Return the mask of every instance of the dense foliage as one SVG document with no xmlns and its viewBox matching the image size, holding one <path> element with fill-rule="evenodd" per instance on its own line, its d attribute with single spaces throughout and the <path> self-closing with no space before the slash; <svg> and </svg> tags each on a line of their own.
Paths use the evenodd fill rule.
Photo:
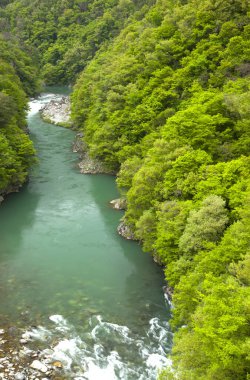
<svg viewBox="0 0 250 380">
<path fill-rule="evenodd" d="M 156 4 L 144 10 L 144 15 L 135 14 L 106 51 L 100 51 L 84 71 L 77 82 L 73 95 L 73 112 L 75 123 L 82 129 L 92 155 L 103 160 L 113 169 L 118 169 L 117 183 L 127 201 L 125 220 L 142 244 L 145 251 L 151 251 L 158 262 L 164 265 L 168 283 L 174 290 L 173 301 L 174 305 L 172 327 L 176 330 L 172 355 L 174 372 L 167 371 L 161 375 L 161 379 L 246 379 L 250 372 L 249 361 L 249 329 L 250 308 L 249 280 L 250 276 L 249 257 L 249 216 L 247 212 L 249 205 L 249 173 L 250 163 L 248 158 L 250 121 L 250 52 L 249 3 L 242 1 L 225 2 L 208 0 L 201 2 L 196 0 L 180 1 L 158 0 Z"/>
<path fill-rule="evenodd" d="M 46 83 L 76 83 L 72 97 L 72 112 L 75 126 L 81 130 L 92 156 L 101 159 L 113 170 L 118 170 L 117 183 L 127 204 L 124 220 L 141 243 L 145 251 L 150 251 L 158 262 L 164 266 L 168 285 L 174 289 L 172 324 L 175 334 L 172 356 L 174 366 L 160 374 L 160 379 L 203 380 L 247 379 L 250 375 L 249 353 L 250 349 L 249 329 L 250 309 L 249 203 L 250 81 L 250 6 L 248 0 L 176 0 L 137 1 L 127 0 L 92 1 L 69 0 L 43 1 L 17 0 L 8 4 L 5 20 L 7 27 L 16 32 L 24 43 L 29 43 L 36 52 L 35 56 L 41 61 L 42 73 Z M 10 124 L 8 99 L 2 93 L 3 123 Z M 13 67 L 10 75 L 21 75 Z M 22 112 L 17 107 L 20 118 L 16 122 L 22 121 Z"/>
<path fill-rule="evenodd" d="M 78 0 L 56 0 L 28 1 L 22 0 L 20 1 L 13 1 L 8 5 L 6 16 L 11 29 L 26 43 L 36 47 L 36 51 L 40 60 L 42 75 L 47 84 L 61 83 L 72 84 L 77 76 L 94 56 L 97 51 L 101 48 L 105 49 L 108 43 L 114 36 L 118 34 L 126 22 L 129 16 L 142 6 L 147 1 L 115 0 L 90 0 L 86 1 Z"/>
<path fill-rule="evenodd" d="M 37 75 L 31 60 L 25 52 L 20 47 L 11 35 L 3 32 L 0 36 L 0 195 L 17 189 L 27 178 L 29 168 L 34 159 L 34 150 L 33 145 L 28 136 L 26 128 L 26 115 L 28 98 L 27 95 L 33 95 L 37 90 L 38 83 L 37 80 Z"/>
</svg>

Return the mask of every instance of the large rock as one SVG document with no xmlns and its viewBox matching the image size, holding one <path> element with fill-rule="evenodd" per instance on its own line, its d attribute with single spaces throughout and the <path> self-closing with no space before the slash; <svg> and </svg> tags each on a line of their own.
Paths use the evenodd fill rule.
<svg viewBox="0 0 250 380">
<path fill-rule="evenodd" d="M 129 226 L 123 221 L 121 221 L 117 228 L 118 233 L 123 237 L 128 240 L 136 240 L 134 234 Z"/>
<path fill-rule="evenodd" d="M 48 367 L 44 364 L 38 360 L 34 360 L 31 364 L 30 366 L 31 368 L 39 371 L 43 373 L 49 372 L 48 371 Z"/>
<path fill-rule="evenodd" d="M 68 96 L 64 96 L 59 100 L 52 100 L 44 105 L 40 110 L 41 115 L 44 120 L 53 124 L 64 126 L 68 126 L 70 123 L 70 101 Z"/>
<path fill-rule="evenodd" d="M 124 198 L 117 198 L 119 199 L 115 199 L 111 201 L 110 200 L 110 204 L 112 207 L 113 208 L 117 210 L 125 210 L 126 208 L 126 199 Z"/>
</svg>

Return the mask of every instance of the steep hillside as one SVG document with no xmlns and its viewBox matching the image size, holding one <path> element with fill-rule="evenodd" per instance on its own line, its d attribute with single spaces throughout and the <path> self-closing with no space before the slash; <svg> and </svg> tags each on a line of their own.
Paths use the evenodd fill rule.
<svg viewBox="0 0 250 380">
<path fill-rule="evenodd" d="M 36 78 L 37 74 L 31 60 L 27 54 L 9 33 L 1 33 L 0 36 L 0 196 L 12 191 L 16 190 L 24 183 L 27 178 L 29 166 L 34 162 L 34 150 L 33 145 L 28 136 L 26 128 L 26 115 L 28 99 L 28 95 L 34 95 L 37 90 L 38 83 Z"/>
<path fill-rule="evenodd" d="M 92 155 L 103 160 L 113 169 L 118 170 L 117 184 L 128 201 L 124 220 L 146 250 L 152 252 L 156 260 L 165 266 L 166 280 L 174 290 L 173 301 L 174 305 L 172 326 L 176 331 L 173 350 L 173 366 L 179 379 L 246 379 L 249 372 L 247 329 L 249 321 L 249 216 L 247 211 L 249 206 L 249 148 L 250 52 L 249 3 L 240 1 L 229 2 L 213 1 L 200 2 L 195 0 L 174 2 L 161 0 L 147 10 L 142 18 L 135 15 L 105 52 L 99 52 L 81 75 L 75 87 L 72 99 L 75 124 L 81 128 Z M 161 376 L 168 379 L 175 377 L 171 372 Z"/>
<path fill-rule="evenodd" d="M 142 244 L 145 251 L 152 253 L 156 261 L 164 266 L 169 287 L 173 289 L 173 317 L 172 324 L 175 335 L 172 357 L 173 368 L 162 373 L 160 379 L 201 380 L 248 379 L 250 374 L 249 351 L 249 329 L 250 302 L 249 281 L 250 276 L 249 255 L 249 208 L 250 54 L 250 5 L 248 0 L 183 0 L 133 1 L 129 0 L 91 1 L 67 0 L 47 1 L 18 0 L 10 2 L 1 23 L 17 34 L 22 42 L 30 45 L 40 63 L 42 76 L 47 84 L 64 83 L 75 83 L 72 98 L 72 112 L 75 128 L 82 132 L 84 141 L 93 157 L 103 160 L 110 170 L 117 170 L 117 184 L 127 204 L 124 222 Z M 11 75 L 21 75 L 12 65 Z"/>
<path fill-rule="evenodd" d="M 106 1 L 94 0 L 87 1 L 75 0 L 56 0 L 52 2 L 48 0 L 27 1 L 23 0 L 19 1 L 11 1 L 7 9 L 7 18 L 12 30 L 17 34 L 22 41 L 35 47 L 40 61 L 42 75 L 47 85 L 56 83 L 73 84 L 78 74 L 82 71 L 95 55 L 99 49 L 106 50 L 108 44 L 119 32 L 127 22 L 129 16 L 144 6 L 150 5 L 154 0 L 141 1 L 121 0 L 110 0 Z"/>
</svg>

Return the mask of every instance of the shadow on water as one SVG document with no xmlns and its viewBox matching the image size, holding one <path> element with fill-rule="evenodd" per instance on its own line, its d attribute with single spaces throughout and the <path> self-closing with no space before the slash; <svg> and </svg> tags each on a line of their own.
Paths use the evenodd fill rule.
<svg viewBox="0 0 250 380">
<path fill-rule="evenodd" d="M 127 274 L 126 278 L 125 287 L 123 290 L 123 300 L 116 299 L 116 307 L 121 300 L 121 309 L 124 315 L 124 310 L 128 310 L 127 318 L 130 319 L 129 312 L 133 309 L 133 325 L 139 325 L 148 324 L 149 319 L 155 316 L 162 318 L 169 318 L 170 314 L 169 306 L 165 302 L 162 289 L 164 282 L 164 276 L 162 268 L 153 261 L 152 256 L 148 253 L 143 252 L 138 242 L 126 240 L 117 234 L 116 227 L 124 213 L 121 211 L 115 210 L 109 205 L 109 201 L 119 196 L 117 189 L 114 183 L 114 177 L 110 176 L 100 175 L 91 177 L 91 192 L 99 209 L 102 218 L 108 234 L 109 234 L 119 247 L 119 252 L 130 264 L 130 269 Z M 122 273 L 123 267 L 117 267 L 113 270 Z M 102 190 L 100 196 L 100 187 Z M 103 179 L 106 178 L 105 182 Z"/>
</svg>

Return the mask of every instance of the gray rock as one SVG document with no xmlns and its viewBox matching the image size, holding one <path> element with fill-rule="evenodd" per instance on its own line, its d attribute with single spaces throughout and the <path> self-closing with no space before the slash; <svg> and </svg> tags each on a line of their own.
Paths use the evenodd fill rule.
<svg viewBox="0 0 250 380">
<path fill-rule="evenodd" d="M 70 101 L 69 97 L 64 96 L 59 100 L 52 100 L 44 105 L 41 109 L 40 111 L 43 119 L 46 121 L 50 122 L 57 125 L 61 125 L 66 124 L 70 122 Z"/>
<path fill-rule="evenodd" d="M 117 198 L 119 199 L 115 199 L 111 201 L 110 202 L 110 206 L 111 204 L 112 208 L 119 210 L 124 210 L 126 207 L 126 200 L 123 198 Z"/>
<path fill-rule="evenodd" d="M 118 233 L 123 237 L 128 240 L 136 240 L 134 235 L 132 231 L 128 225 L 123 221 L 121 221 L 117 228 Z"/>
<path fill-rule="evenodd" d="M 43 373 L 46 373 L 48 371 L 48 367 L 44 364 L 38 360 L 34 360 L 31 364 L 30 367 Z"/>
<path fill-rule="evenodd" d="M 8 333 L 8 334 L 12 336 L 16 336 L 18 333 L 18 329 L 16 327 L 12 326 L 10 328 L 9 326 Z"/>
<path fill-rule="evenodd" d="M 53 355 L 54 351 L 52 349 L 46 348 L 48 349 L 43 350 L 41 354 L 41 356 L 44 356 L 42 357 L 47 358 Z"/>
<path fill-rule="evenodd" d="M 20 357 L 31 356 L 34 354 L 34 351 L 31 350 L 26 347 L 23 348 L 23 349 L 19 351 L 19 355 Z"/>
<path fill-rule="evenodd" d="M 21 338 L 20 341 L 21 344 L 25 344 L 29 342 L 27 341 L 29 340 Z"/>
<path fill-rule="evenodd" d="M 15 380 L 26 380 L 26 378 L 25 374 L 24 374 L 20 372 L 19 372 L 15 374 Z"/>
</svg>

